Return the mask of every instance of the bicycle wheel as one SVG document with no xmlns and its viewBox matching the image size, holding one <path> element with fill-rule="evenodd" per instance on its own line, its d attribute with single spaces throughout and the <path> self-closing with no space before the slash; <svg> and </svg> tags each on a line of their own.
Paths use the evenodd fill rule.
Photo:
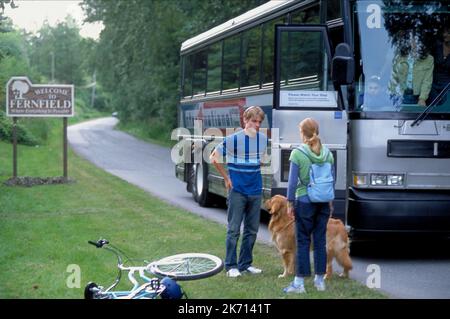
<svg viewBox="0 0 450 319">
<path fill-rule="evenodd" d="M 205 278 L 212 276 L 220 272 L 223 268 L 223 262 L 220 258 L 213 255 L 201 253 L 185 253 L 166 257 L 150 264 L 147 269 L 152 273 L 159 276 L 166 276 L 178 280 L 193 280 Z"/>
</svg>

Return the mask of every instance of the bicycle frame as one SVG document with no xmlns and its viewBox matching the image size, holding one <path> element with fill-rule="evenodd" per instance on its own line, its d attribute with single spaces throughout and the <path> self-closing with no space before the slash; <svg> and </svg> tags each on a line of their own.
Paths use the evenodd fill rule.
<svg viewBox="0 0 450 319">
<path fill-rule="evenodd" d="M 190 252 L 167 256 L 161 259 L 148 263 L 144 266 L 124 266 L 122 259 L 122 255 L 128 258 L 119 248 L 113 246 L 105 239 L 101 239 L 96 242 L 87 241 L 98 248 L 104 248 L 116 255 L 117 259 L 118 274 L 112 285 L 105 289 L 92 282 L 88 283 L 84 292 L 86 299 L 155 299 L 160 296 L 164 299 L 177 299 L 187 296 L 176 280 L 194 280 L 206 278 L 216 275 L 222 270 L 224 265 L 222 259 L 211 254 Z M 127 271 L 129 280 L 133 285 L 132 290 L 122 291 L 113 291 L 121 279 L 123 271 Z M 157 277 L 152 278 L 145 274 L 147 272 Z M 143 283 L 141 285 L 137 279 L 137 274 Z"/>
<path fill-rule="evenodd" d="M 103 248 L 110 251 L 115 254 L 117 259 L 118 274 L 112 285 L 105 289 L 100 286 L 93 286 L 89 288 L 99 299 L 155 299 L 167 288 L 160 282 L 159 278 L 150 278 L 143 273 L 147 270 L 148 271 L 150 265 L 144 266 L 124 266 L 120 252 L 115 247 L 107 246 L 109 242 L 105 240 L 99 240 L 97 243 L 90 241 L 88 242 L 98 248 Z M 128 271 L 128 279 L 134 285 L 130 290 L 120 291 L 112 291 L 117 286 L 121 279 L 123 271 Z M 138 273 L 140 278 L 145 282 L 141 285 L 135 277 L 135 273 Z M 89 287 L 89 283 L 87 287 Z"/>
</svg>

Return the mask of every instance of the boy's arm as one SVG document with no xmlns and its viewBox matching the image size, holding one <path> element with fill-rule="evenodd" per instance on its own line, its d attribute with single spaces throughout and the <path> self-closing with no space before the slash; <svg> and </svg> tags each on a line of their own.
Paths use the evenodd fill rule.
<svg viewBox="0 0 450 319">
<path fill-rule="evenodd" d="M 221 175 L 224 179 L 224 183 L 227 190 L 231 189 L 232 188 L 232 184 L 230 179 L 227 174 L 220 160 L 220 155 L 216 148 L 210 156 L 210 160 L 211 162 Z"/>
</svg>

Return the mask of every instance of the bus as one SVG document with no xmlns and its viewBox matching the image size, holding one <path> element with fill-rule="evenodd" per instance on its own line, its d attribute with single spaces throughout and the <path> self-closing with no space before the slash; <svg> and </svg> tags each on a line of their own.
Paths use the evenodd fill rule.
<svg viewBox="0 0 450 319">
<path fill-rule="evenodd" d="M 220 175 L 201 153 L 207 152 L 234 128 L 243 127 L 242 114 L 246 107 L 257 105 L 263 108 L 267 116 L 262 126 L 268 130 L 271 167 L 263 176 L 263 200 L 278 194 L 286 194 L 290 153 L 300 142 L 298 123 L 307 116 L 319 121 L 321 140 L 334 154 L 336 174 L 334 216 L 343 220 L 350 229 L 352 237 L 382 233 L 427 233 L 447 236 L 450 232 L 450 102 L 448 96 L 449 69 L 445 54 L 448 49 L 449 4 L 445 1 L 367 0 L 287 0 L 268 2 L 182 43 L 181 50 L 181 78 L 177 136 L 180 159 L 176 164 L 176 176 L 187 184 L 187 189 L 201 206 L 206 206 L 227 195 Z"/>
</svg>

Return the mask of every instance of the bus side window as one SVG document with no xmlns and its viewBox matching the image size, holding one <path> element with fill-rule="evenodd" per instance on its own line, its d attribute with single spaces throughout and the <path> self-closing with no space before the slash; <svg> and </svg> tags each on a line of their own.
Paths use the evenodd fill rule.
<svg viewBox="0 0 450 319">
<path fill-rule="evenodd" d="M 192 95 L 192 78 L 193 74 L 192 67 L 192 55 L 185 55 L 187 56 L 183 56 L 183 71 L 184 69 L 183 76 L 183 81 L 182 88 L 183 96 L 186 97 L 191 97 Z"/>
<path fill-rule="evenodd" d="M 208 50 L 208 60 L 207 83 L 207 92 L 216 92 L 221 90 L 222 82 L 221 84 L 222 60 L 222 42 L 218 42 L 210 46 Z"/>
<path fill-rule="evenodd" d="M 223 45 L 224 45 L 223 66 L 223 90 L 237 89 L 239 85 L 240 51 L 241 33 L 230 38 L 225 39 Z"/>
<path fill-rule="evenodd" d="M 263 26 L 263 39 L 262 43 L 263 55 L 263 77 L 262 81 L 263 85 L 273 85 L 274 77 L 273 68 L 274 68 L 273 64 L 274 54 L 274 40 L 275 24 L 284 24 L 284 17 L 279 19 L 265 23 Z"/>
<path fill-rule="evenodd" d="M 242 58 L 241 79 L 240 81 L 241 87 L 246 87 L 260 84 L 260 56 L 261 36 L 262 30 L 260 26 L 258 26 L 243 33 L 242 46 Z"/>
<path fill-rule="evenodd" d="M 320 17 L 319 12 L 320 8 L 319 5 L 314 5 L 313 7 L 306 9 L 306 10 L 302 8 L 291 13 L 291 23 L 294 24 L 316 24 L 320 23 Z"/>
<path fill-rule="evenodd" d="M 193 91 L 194 95 L 202 94 L 206 92 L 206 65 L 207 57 L 206 50 L 204 50 L 194 54 L 193 69 Z"/>
</svg>

